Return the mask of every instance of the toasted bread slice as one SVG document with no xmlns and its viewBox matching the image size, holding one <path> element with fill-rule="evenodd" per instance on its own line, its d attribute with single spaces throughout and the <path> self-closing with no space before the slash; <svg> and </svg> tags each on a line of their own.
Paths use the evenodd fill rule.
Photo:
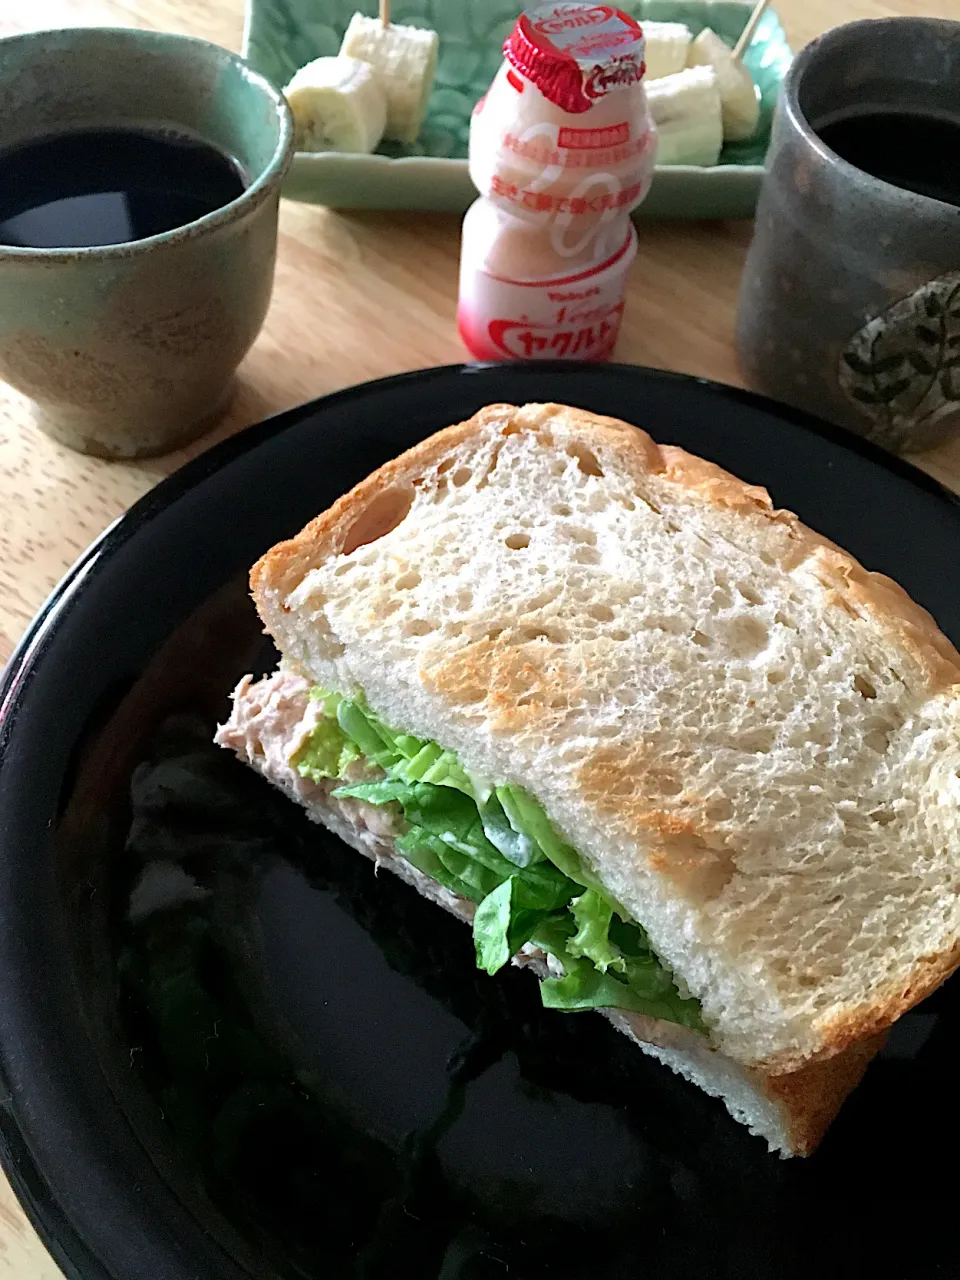
<svg viewBox="0 0 960 1280">
<path fill-rule="evenodd" d="M 364 696 L 386 723 L 440 743 L 477 774 L 524 787 L 542 804 L 556 827 L 646 931 L 659 954 L 701 1003 L 714 1049 L 763 1080 L 767 1098 L 807 1097 L 854 1078 L 878 1033 L 946 978 L 960 961 L 960 655 L 905 592 L 772 505 L 767 493 L 621 422 L 556 405 L 501 406 L 432 437 L 376 472 L 293 538 L 270 551 L 251 572 L 256 607 L 286 657 L 314 682 Z M 680 1067 L 710 1090 L 711 1073 L 691 1058 Z"/>
</svg>

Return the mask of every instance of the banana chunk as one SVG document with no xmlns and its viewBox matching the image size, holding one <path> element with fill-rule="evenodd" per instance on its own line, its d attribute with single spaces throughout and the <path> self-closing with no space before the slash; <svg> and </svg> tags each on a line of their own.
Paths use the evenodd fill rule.
<svg viewBox="0 0 960 1280">
<path fill-rule="evenodd" d="M 438 52 L 438 35 L 431 30 L 393 24 L 383 25 L 378 18 L 370 18 L 355 12 L 345 33 L 341 47 L 341 54 L 368 62 L 374 69 L 386 94 L 387 116 L 384 138 L 407 143 L 415 141 L 422 125 L 435 72 Z"/>
<path fill-rule="evenodd" d="M 369 153 L 375 149 L 383 136 L 387 115 L 387 99 L 376 72 L 366 61 L 343 56 L 318 58 L 298 70 L 284 91 L 295 120 L 298 149 L 311 152 L 330 151 Z"/>
<path fill-rule="evenodd" d="M 687 63 L 687 56 L 692 37 L 691 29 L 681 22 L 643 21 L 642 26 L 644 41 L 644 59 L 646 67 L 645 77 L 648 82 L 683 70 Z"/>
<path fill-rule="evenodd" d="M 716 75 L 712 67 L 698 66 L 652 81 L 647 88 L 648 103 L 656 128 L 658 140 L 656 166 L 673 165 L 713 166 L 717 162 L 723 142 L 721 98 Z"/>
<path fill-rule="evenodd" d="M 749 139 L 756 130 L 759 120 L 759 103 L 756 85 L 743 63 L 734 57 L 732 51 L 718 35 L 709 28 L 704 28 L 691 43 L 687 58 L 688 66 L 710 66 L 715 71 L 721 96 L 724 139 L 730 141 Z"/>
</svg>

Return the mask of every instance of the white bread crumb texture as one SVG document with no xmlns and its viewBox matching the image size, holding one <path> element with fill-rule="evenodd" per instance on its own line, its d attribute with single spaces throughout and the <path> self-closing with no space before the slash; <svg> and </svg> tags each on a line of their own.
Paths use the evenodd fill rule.
<svg viewBox="0 0 960 1280">
<path fill-rule="evenodd" d="M 742 1062 L 784 1065 L 842 1046 L 834 1031 L 873 1007 L 909 994 L 925 958 L 951 951 L 960 931 L 960 885 L 958 713 L 954 687 L 933 680 L 927 656 L 892 619 L 843 588 L 836 550 L 752 499 L 724 502 L 708 463 L 695 485 L 644 464 L 643 450 L 605 420 L 592 429 L 577 413 L 549 406 L 488 410 L 477 429 L 419 473 L 397 478 L 353 514 L 339 554 L 318 554 L 282 598 L 267 581 L 260 606 L 285 654 L 322 684 L 363 692 L 385 722 L 441 742 L 479 774 L 525 786 L 650 935 L 655 947 L 702 1005 L 717 1045 Z"/>
</svg>

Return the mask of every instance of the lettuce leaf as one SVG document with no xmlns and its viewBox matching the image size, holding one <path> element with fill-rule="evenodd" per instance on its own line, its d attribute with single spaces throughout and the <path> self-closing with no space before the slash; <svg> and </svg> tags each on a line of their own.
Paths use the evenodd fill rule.
<svg viewBox="0 0 960 1280">
<path fill-rule="evenodd" d="M 601 973 L 590 961 L 568 958 L 563 961 L 566 972 L 562 978 L 548 978 L 541 982 L 541 994 L 544 1007 L 568 1011 L 608 1008 L 623 1009 L 675 1022 L 701 1032 L 705 1030 L 698 1001 L 691 999 L 681 999 L 670 979 L 653 956 L 646 973 L 629 974 L 625 982 L 609 973 Z"/>
<path fill-rule="evenodd" d="M 420 827 L 412 827 L 396 841 L 397 850 L 407 861 L 458 895 L 478 905 L 500 884 L 500 877 L 481 863 L 447 844 L 444 840 Z"/>
<path fill-rule="evenodd" d="M 625 918 L 627 914 L 603 887 L 598 879 L 582 862 L 576 850 L 559 839 L 541 805 L 531 796 L 518 786 L 501 786 L 496 789 L 496 793 L 513 828 L 525 832 L 535 841 L 545 857 L 572 880 L 586 888 L 592 889 L 609 901 L 616 912 Z"/>
<path fill-rule="evenodd" d="M 356 701 L 344 698 L 339 703 L 336 714 L 339 727 L 346 736 L 353 740 L 359 749 L 367 759 L 385 769 L 396 760 L 397 753 L 395 747 L 377 732 L 376 722 L 370 720 Z"/>
<path fill-rule="evenodd" d="M 625 971 L 626 962 L 619 949 L 610 939 L 609 932 L 613 917 L 613 909 L 610 903 L 594 890 L 589 890 L 572 901 L 570 909 L 577 926 L 577 934 L 566 943 L 566 953 L 572 957 L 588 959 L 603 974 L 611 967 L 621 973 Z"/>
<path fill-rule="evenodd" d="M 359 700 L 340 698 L 335 713 L 342 732 L 355 742 L 361 752 L 390 776 L 410 782 L 421 781 L 460 790 L 473 799 L 473 789 L 470 780 L 453 753 L 442 749 L 438 744 L 393 731 L 375 716 Z"/>
<path fill-rule="evenodd" d="M 645 932 L 607 892 L 572 847 L 559 838 L 540 804 L 520 787 L 509 785 L 494 786 L 463 769 L 455 754 L 430 741 L 394 731 L 373 715 L 363 701 L 318 689 L 310 694 L 323 702 L 325 717 L 293 760 L 300 773 L 315 780 L 342 777 L 348 765 L 359 758 L 383 771 L 382 779 L 342 784 L 332 794 L 376 805 L 397 804 L 402 811 L 408 828 L 396 841 L 397 852 L 420 871 L 459 896 L 476 904 L 473 931 L 478 967 L 493 975 L 530 941 L 560 963 L 564 974 L 540 982 L 544 1006 L 569 1011 L 619 1007 L 704 1031 L 698 1001 L 681 997 L 670 975 L 651 948 Z"/>
<path fill-rule="evenodd" d="M 495 973 L 507 963 L 524 942 L 511 951 L 511 926 L 513 919 L 513 897 L 514 879 L 510 877 L 484 899 L 475 913 L 473 924 L 473 933 L 478 967 L 491 974 Z"/>
<path fill-rule="evenodd" d="M 325 718 L 317 726 L 303 744 L 293 761 L 299 773 L 314 782 L 330 778 L 339 778 L 350 763 L 361 757 L 361 753 L 353 741 L 345 736 L 335 720 Z"/>
<path fill-rule="evenodd" d="M 391 778 L 382 781 L 345 785 L 334 792 L 335 797 L 353 798 L 376 804 L 399 803 L 410 828 L 397 841 L 397 850 L 421 871 L 480 906 L 474 920 L 474 935 L 480 967 L 495 973 L 523 946 L 538 923 L 548 914 L 568 905 L 578 886 L 546 861 L 519 870 L 487 840 L 477 805 L 463 793 L 438 785 Z"/>
<path fill-rule="evenodd" d="M 460 791 L 427 782 L 410 782 L 394 777 L 381 782 L 359 783 L 340 787 L 333 794 L 338 797 L 355 798 L 377 805 L 397 800 L 409 825 L 442 840 L 450 847 L 478 861 L 499 876 L 498 882 L 511 874 L 515 869 L 486 838 L 480 816 L 475 803 Z"/>
<path fill-rule="evenodd" d="M 480 904 L 474 917 L 473 932 L 478 967 L 492 975 L 510 961 L 532 937 L 549 913 L 538 900 L 536 894 L 519 874 L 506 880 Z"/>
<path fill-rule="evenodd" d="M 486 836 L 507 859 L 519 867 L 527 867 L 535 862 L 545 860 L 545 855 L 539 845 L 529 833 L 514 824 L 503 805 L 499 792 L 505 788 L 497 788 L 490 791 L 485 800 L 477 803 Z"/>
<path fill-rule="evenodd" d="M 512 828 L 516 831 L 522 831 L 535 841 L 545 857 L 567 876 L 580 884 L 588 886 L 593 879 L 585 870 L 576 851 L 558 838 L 544 811 L 537 801 L 517 786 L 501 786 L 496 789 L 496 794 Z"/>
</svg>

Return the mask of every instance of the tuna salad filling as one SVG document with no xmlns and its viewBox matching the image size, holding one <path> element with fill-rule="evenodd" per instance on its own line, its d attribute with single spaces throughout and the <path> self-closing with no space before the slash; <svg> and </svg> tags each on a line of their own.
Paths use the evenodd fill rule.
<svg viewBox="0 0 960 1280">
<path fill-rule="evenodd" d="M 705 1031 L 697 1000 L 683 997 L 669 971 L 654 952 L 644 931 L 605 891 L 575 850 L 559 837 L 538 802 L 519 786 L 493 783 L 468 772 L 453 753 L 434 743 L 385 725 L 361 699 L 311 686 L 284 668 L 255 684 L 247 676 L 235 690 L 233 714 L 216 738 L 303 804 L 323 806 L 361 836 L 373 857 L 397 856 L 409 865 L 408 880 L 426 879 L 440 891 L 429 896 L 472 917 L 477 966 L 492 975 L 516 956 L 542 955 L 546 962 L 540 988 L 544 1006 L 564 1010 L 621 1009 Z"/>
</svg>

